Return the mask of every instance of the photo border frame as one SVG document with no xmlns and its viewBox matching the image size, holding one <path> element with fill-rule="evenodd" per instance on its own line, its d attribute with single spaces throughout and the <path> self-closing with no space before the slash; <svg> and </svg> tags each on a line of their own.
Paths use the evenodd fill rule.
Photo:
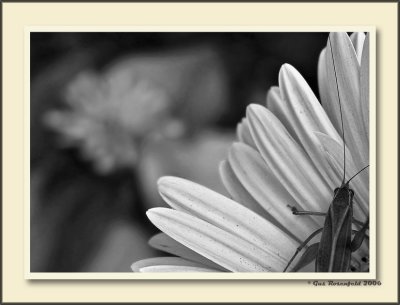
<svg viewBox="0 0 400 305">
<path fill-rule="evenodd" d="M 216 298 L 212 301 L 231 301 L 235 299 L 229 298 L 225 298 L 219 294 L 228 289 L 228 291 L 234 289 L 240 284 L 246 284 L 243 286 L 248 286 L 247 284 L 252 284 L 254 285 L 248 288 L 248 294 L 246 294 L 247 299 L 243 299 L 243 296 L 235 300 L 242 300 L 247 302 L 256 301 L 266 301 L 267 296 L 263 294 L 261 289 L 265 284 L 266 288 L 277 287 L 276 285 L 287 286 L 292 286 L 292 292 L 294 286 L 294 291 L 298 291 L 298 286 L 303 287 L 304 292 L 310 290 L 314 292 L 314 294 L 310 294 L 311 298 L 313 295 L 316 297 L 312 298 L 304 299 L 304 301 L 316 300 L 321 291 L 318 291 L 319 287 L 313 286 L 313 283 L 308 283 L 304 281 L 286 281 L 283 284 L 282 281 L 260 280 L 250 279 L 245 282 L 241 281 L 230 282 L 223 281 L 209 280 L 213 286 L 220 286 L 221 290 L 220 293 L 215 291 L 208 296 Z M 51 287 L 59 286 L 75 286 L 72 291 L 76 290 L 76 286 L 72 284 L 77 282 L 82 284 L 82 281 L 72 281 L 77 279 L 72 278 L 66 282 L 64 277 L 64 281 L 58 281 L 58 284 L 53 283 L 49 283 L 48 279 L 43 281 L 35 282 L 30 281 L 23 278 L 23 274 L 19 272 L 10 277 L 9 268 L 4 263 L 11 263 L 11 261 L 7 260 L 5 262 L 4 258 L 8 259 L 10 257 L 8 253 L 7 255 L 3 256 L 2 262 L 4 267 L 3 272 L 6 271 L 2 276 L 3 280 L 2 284 L 3 292 L 2 299 L 8 302 L 15 299 L 19 301 L 34 301 L 31 299 L 27 299 L 19 294 L 23 288 L 19 287 L 19 291 L 16 295 L 16 291 L 10 291 L 10 281 L 7 285 L 5 279 L 9 280 L 13 283 L 17 282 L 21 283 L 21 274 L 22 276 L 22 281 L 26 284 L 24 289 L 30 290 L 30 297 L 34 296 L 37 298 L 34 300 L 51 300 L 51 293 L 45 296 L 42 292 L 44 286 L 50 286 L 50 292 L 52 291 Z M 152 286 L 160 286 L 161 291 L 165 291 L 166 287 L 171 287 L 171 289 L 175 290 L 178 288 L 176 286 L 195 286 L 195 290 L 198 290 L 202 286 L 207 287 L 207 290 L 210 291 L 210 285 L 208 285 L 203 281 L 190 281 L 190 285 L 184 281 L 180 280 L 173 280 L 167 283 L 161 279 L 150 281 L 142 282 L 122 281 L 118 280 L 115 280 L 108 286 L 116 288 L 117 291 L 121 289 L 125 289 L 130 286 L 137 287 L 143 287 L 147 285 Z M 5 218 L 5 215 L 9 215 L 10 202 L 8 199 L 11 197 L 3 196 L 2 213 L 2 222 L 4 231 L 2 233 L 3 241 L 10 242 L 10 231 L 6 229 L 10 223 L 9 219 Z M 9 96 L 6 94 L 2 95 L 3 99 L 2 107 L 3 113 L 3 125 L 4 129 L 2 135 L 3 133 L 3 149 L 6 148 L 7 150 L 7 141 L 10 137 L 9 129 L 9 124 L 8 126 L 9 120 L 5 119 L 9 112 L 8 104 L 4 104 L 9 100 Z M 143 296 L 136 298 L 128 294 L 127 299 L 126 297 L 127 302 L 136 301 L 157 301 L 157 297 L 151 295 Z M 10 91 L 7 86 L 6 78 L 4 76 L 8 68 L 9 68 L 7 64 L 6 59 L 10 59 L 4 57 L 4 54 L 7 55 L 7 51 L 3 54 L 3 83 L 2 81 L 3 88 L 8 88 L 4 91 L 6 93 Z M 92 290 L 94 286 L 104 287 L 104 285 L 110 281 L 102 280 L 104 281 L 84 281 L 83 287 L 87 287 L 90 286 Z M 186 300 L 184 295 L 174 295 L 166 294 L 169 296 L 169 300 L 183 300 L 188 301 L 193 300 L 189 292 L 186 296 Z M 11 21 L 6 19 L 11 17 L 4 13 L 8 11 L 3 9 L 11 4 L 11 2 L 6 2 L 2 4 L 2 16 L 7 18 L 3 20 L 3 25 Z M 8 38 L 10 39 L 8 32 L 9 28 L 5 27 L 2 34 L 3 36 L 2 40 L 5 46 Z M 8 165 L 4 161 L 4 157 L 8 157 L 7 152 L 5 154 L 3 151 L 3 165 L 5 165 L 3 169 L 3 177 L 9 173 L 7 170 L 9 169 Z M 10 191 L 8 188 L 11 182 L 5 183 L 7 181 L 3 179 L 3 187 L 4 195 L 8 195 Z M 288 295 L 284 295 L 272 297 L 269 294 L 270 300 L 289 300 Z M 283 6 L 288 5 L 288 3 L 283 3 L 279 4 L 275 3 L 261 3 L 272 7 Z M 315 7 L 319 5 L 314 6 L 310 3 L 304 3 L 304 6 L 314 7 L 312 10 L 314 14 L 318 11 Z M 382 34 L 388 35 L 388 32 L 380 33 L 378 32 L 382 31 L 379 26 L 373 25 L 371 26 L 376 26 L 378 34 L 378 38 Z M 128 5 L 137 5 L 142 6 L 147 5 L 151 6 L 155 3 L 150 3 L 146 4 L 142 3 L 134 4 L 136 3 L 128 3 Z M 379 87 L 379 84 L 377 87 L 378 101 L 380 95 L 384 89 Z M 378 116 L 377 123 L 382 129 L 382 122 L 379 121 L 379 109 L 377 109 L 377 114 Z M 382 191 L 382 185 L 378 185 L 378 199 Z M 378 55 L 377 62 L 382 58 L 383 54 L 378 51 L 377 54 Z M 332 292 L 330 293 L 335 301 L 339 296 Z M 29 78 L 25 72 L 24 79 L 24 83 L 26 84 Z M 392 285 L 394 283 L 387 283 L 383 282 L 383 285 L 387 287 Z M 365 300 L 373 301 L 373 298 L 366 298 L 368 294 L 363 296 Z M 45 27 L 50 26 L 45 22 L 38 25 Z M 54 293 L 53 297 L 59 297 L 62 295 L 56 293 L 53 288 Z M 86 294 L 78 289 L 80 292 L 76 296 L 78 297 Z M 42 2 L 37 4 L 44 7 L 48 4 Z M 397 286 L 392 286 L 391 289 L 391 296 L 393 300 L 393 288 Z M 382 157 L 378 151 L 378 161 L 381 161 Z M 90 296 L 86 295 L 84 300 L 88 301 L 90 300 Z M 381 244 L 387 245 L 387 241 L 380 241 Z M 21 9 L 24 4 L 22 3 L 17 3 Z M 21 102 L 20 96 L 16 96 L 17 101 Z M 215 4 L 209 4 L 201 3 L 204 5 L 208 5 L 212 7 Z M 372 291 L 380 287 L 370 287 Z M 16 138 L 20 139 L 20 133 L 16 133 L 17 137 Z M 2 242 L 3 247 L 2 250 L 8 249 L 7 248 Z M 219 3 L 222 5 L 230 5 L 230 3 Z M 326 5 L 333 5 L 335 4 L 340 5 L 337 3 L 329 3 Z M 12 186 L 18 191 L 18 186 L 14 185 Z M 386 194 L 392 194 L 393 197 L 393 191 L 388 190 L 390 191 Z M 114 286 L 119 283 L 121 287 L 119 288 Z M 26 197 L 26 184 L 25 186 L 24 193 Z M 24 27 L 29 27 L 33 24 L 28 24 Z M 398 254 L 398 248 L 393 250 Z M 342 8 L 346 7 L 346 4 L 339 4 L 344 7 Z M 381 178 L 381 174 L 378 173 L 378 178 Z M 398 270 L 397 273 L 397 279 L 396 283 L 398 283 Z M 351 288 L 346 286 L 348 292 Z M 205 300 L 204 295 L 200 300 Z M 118 300 L 122 301 L 122 298 L 117 298 Z M 380 274 L 378 272 L 377 277 L 379 278 Z M 144 289 L 145 294 L 148 288 Z M 397 237 L 397 247 L 398 245 L 398 235 Z M 398 299 L 398 289 L 397 291 L 397 301 Z M 15 128 L 13 131 L 15 137 Z M 66 296 L 70 299 L 71 299 L 71 296 Z M 86 5 L 90 5 L 89 3 L 85 3 Z M 336 25 L 328 25 L 333 27 Z M 394 34 L 398 37 L 398 33 Z M 15 246 L 11 245 L 11 249 Z M 16 270 L 20 270 L 20 268 L 16 268 Z M 97 300 L 99 300 L 99 296 L 97 296 Z M 77 6 L 82 5 L 78 3 Z M 177 5 L 175 3 L 170 5 Z M 21 35 L 25 35 L 24 34 L 20 32 Z M 258 292 L 254 294 L 255 290 Z M 64 3 L 65 4 L 72 4 L 70 3 Z M 393 156 L 389 159 L 392 160 Z M 12 39 L 16 39 L 16 37 L 12 38 Z M 386 51 L 384 55 L 387 55 Z M 384 83 L 383 86 L 387 86 Z M 30 286 L 28 289 L 26 286 Z M 65 288 L 61 289 L 65 291 Z M 335 289 L 331 290 L 335 292 Z M 384 187 L 387 188 L 386 184 Z M 383 6 L 386 2 L 382 4 Z M 351 3 L 354 5 L 356 3 Z M 18 36 L 20 40 L 21 37 Z M 397 151 L 397 146 L 395 150 Z M 340 287 L 344 289 L 345 287 Z M 57 12 L 60 14 L 60 11 Z M 378 257 L 378 259 L 382 259 Z M 125 285 L 128 283 L 129 285 Z M 37 290 L 36 292 L 33 290 Z M 25 97 L 26 99 L 26 92 Z M 397 51 L 397 45 L 396 48 Z M 397 217 L 398 220 L 398 214 Z"/>
</svg>

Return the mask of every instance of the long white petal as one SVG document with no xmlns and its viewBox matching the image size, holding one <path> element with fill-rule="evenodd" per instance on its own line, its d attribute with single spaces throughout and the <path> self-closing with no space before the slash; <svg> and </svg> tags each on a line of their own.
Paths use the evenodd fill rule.
<svg viewBox="0 0 400 305">
<path fill-rule="evenodd" d="M 294 141 L 285 128 L 273 114 L 265 108 L 254 104 L 247 107 L 247 115 L 249 119 L 251 133 L 263 158 L 275 175 L 291 195 L 299 204 L 304 205 L 307 210 L 316 211 L 325 211 L 328 209 L 331 192 L 328 186 L 322 180 L 317 171 L 311 163 L 301 147 Z"/>
<path fill-rule="evenodd" d="M 366 35 L 362 32 L 355 32 L 350 35 L 350 38 L 353 44 L 353 46 L 357 55 L 358 62 L 361 63 L 362 54 L 363 50 L 364 41 L 366 37 Z"/>
<path fill-rule="evenodd" d="M 337 93 L 339 89 L 345 133 L 346 145 L 348 146 L 354 157 L 357 167 L 361 168 L 369 163 L 369 153 L 368 140 L 365 133 L 362 113 L 361 109 L 360 92 L 360 69 L 356 54 L 352 42 L 346 33 L 340 33 L 336 32 L 329 35 L 331 43 L 328 43 L 327 53 L 332 55 L 327 57 L 328 71 L 327 69 L 328 81 L 331 91 Z M 332 65 L 334 60 L 335 66 Z M 336 79 L 337 83 L 338 89 L 336 86 Z M 336 97 L 337 103 L 339 102 Z"/>
<path fill-rule="evenodd" d="M 237 125 L 237 136 L 240 141 L 250 146 L 255 148 L 256 146 L 253 139 L 252 139 L 249 128 L 247 120 L 247 118 L 243 118 L 241 122 Z"/>
<path fill-rule="evenodd" d="M 275 221 L 273 217 L 263 208 L 261 206 L 250 194 L 244 187 L 240 182 L 232 170 L 231 166 L 227 160 L 223 160 L 220 164 L 219 169 L 219 173 L 222 181 L 226 189 L 227 189 L 233 200 L 239 203 L 263 217 L 269 221 Z"/>
<path fill-rule="evenodd" d="M 169 272 L 174 273 L 193 273 L 214 272 L 222 272 L 217 270 L 192 266 L 185 266 L 165 265 L 160 265 L 158 266 L 153 266 L 143 267 L 141 270 L 142 273 L 165 273 Z"/>
<path fill-rule="evenodd" d="M 305 80 L 295 68 L 287 64 L 282 66 L 279 75 L 279 82 L 283 99 L 287 102 L 287 106 L 288 110 L 291 114 L 289 122 L 285 127 L 289 125 L 296 135 L 296 139 L 301 145 L 307 153 L 311 161 L 318 170 L 327 184 L 331 183 L 324 160 L 321 146 L 314 132 L 317 131 L 325 133 L 338 140 L 340 137 L 317 99 Z"/>
<path fill-rule="evenodd" d="M 296 138 L 296 133 L 291 122 L 293 119 L 292 115 L 288 108 L 287 101 L 283 99 L 280 88 L 275 86 L 268 91 L 267 96 L 267 101 L 266 105 L 269 110 L 281 121 L 283 125 L 287 127 L 288 132 L 290 133 L 292 137 Z"/>
<path fill-rule="evenodd" d="M 282 261 L 271 255 L 263 251 L 256 246 L 237 236 L 219 228 L 207 222 L 183 212 L 165 208 L 153 208 L 148 211 L 147 215 L 153 224 L 179 242 L 227 269 L 234 272 L 259 272 L 278 271 L 283 270 L 283 266 Z"/>
<path fill-rule="evenodd" d="M 149 241 L 149 245 L 156 249 L 187 259 L 187 260 L 196 262 L 212 268 L 220 270 L 225 271 L 222 267 L 218 265 L 204 257 L 200 255 L 196 252 L 184 246 L 173 239 L 165 233 L 160 233 L 153 236 Z"/>
<path fill-rule="evenodd" d="M 284 64 L 280 70 L 279 75 L 279 82 L 283 99 L 287 100 L 289 108 L 297 122 L 296 128 L 303 128 L 308 136 L 307 128 L 327 134 L 335 139 L 340 139 L 340 136 L 337 132 L 312 90 L 299 72 L 292 66 L 288 64 Z M 306 125 L 303 127 L 300 125 Z"/>
<path fill-rule="evenodd" d="M 221 272 L 220 270 L 212 269 L 200 264 L 186 260 L 182 258 L 178 257 L 157 257 L 141 260 L 136 262 L 131 265 L 131 269 L 135 272 Z"/>
<path fill-rule="evenodd" d="M 332 123 L 335 127 L 337 131 L 341 131 L 340 110 L 337 100 L 336 91 L 332 93 L 331 87 L 328 83 L 328 77 L 327 73 L 328 69 L 327 60 L 327 48 L 325 47 L 320 54 L 318 65 L 318 83 L 321 103 L 324 109 L 328 115 Z"/>
<path fill-rule="evenodd" d="M 247 241 L 266 252 L 270 252 L 277 257 L 289 258 L 297 246 L 297 243 L 283 232 L 272 224 L 257 214 L 238 203 L 222 195 L 196 183 L 181 178 L 173 177 L 161 177 L 158 183 L 159 187 L 159 191 L 164 200 L 174 209 L 186 212 L 210 223 Z"/>
<path fill-rule="evenodd" d="M 362 116 L 364 124 L 364 129 L 366 133 L 367 140 L 369 145 L 369 35 L 367 35 L 364 44 L 361 61 L 360 78 L 360 86 L 361 104 Z"/>
<path fill-rule="evenodd" d="M 288 206 L 296 207 L 300 209 L 304 208 L 295 201 L 292 196 L 288 193 L 284 187 L 276 178 L 259 153 L 247 145 L 240 143 L 234 143 L 229 152 L 229 160 L 233 170 L 240 181 L 248 191 L 277 221 L 280 225 L 288 230 L 300 242 L 305 239 L 315 230 L 320 226 L 309 216 L 300 217 L 293 214 Z"/>
</svg>

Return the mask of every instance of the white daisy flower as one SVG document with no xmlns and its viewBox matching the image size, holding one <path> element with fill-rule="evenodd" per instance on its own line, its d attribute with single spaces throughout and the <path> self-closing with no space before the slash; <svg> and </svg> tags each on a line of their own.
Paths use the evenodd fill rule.
<svg viewBox="0 0 400 305">
<path fill-rule="evenodd" d="M 150 245 L 176 256 L 153 258 L 133 263 L 132 268 L 134 272 L 199 272 L 212 271 L 249 272 L 282 272 L 301 243 L 311 234 L 324 225 L 324 217 L 293 215 L 292 208 L 309 211 L 326 212 L 332 202 L 333 190 L 341 185 L 344 171 L 343 164 L 344 154 L 338 92 L 340 96 L 346 147 L 346 181 L 369 163 L 369 123 L 368 119 L 369 97 L 369 47 L 368 38 L 362 33 L 355 33 L 350 37 L 345 33 L 331 33 L 326 48 L 321 52 L 318 68 L 318 75 L 321 103 L 298 71 L 289 64 L 282 65 L 279 75 L 279 87 L 272 87 L 268 93 L 266 107 L 254 104 L 248 106 L 246 116 L 237 127 L 238 141 L 231 146 L 227 159 L 220 164 L 220 172 L 223 183 L 231 195 L 231 199 L 193 182 L 177 177 L 161 177 L 158 186 L 161 196 L 172 208 L 152 208 L 147 213 L 150 221 L 163 232 L 150 239 Z M 354 217 L 363 223 L 369 217 L 369 173 L 366 169 L 352 180 L 350 186 L 355 192 L 353 203 Z M 363 271 L 368 269 L 369 246 L 365 241 L 359 250 L 352 255 L 351 271 Z M 287 271 L 297 271 L 295 267 L 301 256 L 301 252 Z M 314 264 L 310 264 L 300 271 L 314 271 Z M 313 239 L 318 242 L 320 234 Z"/>
</svg>

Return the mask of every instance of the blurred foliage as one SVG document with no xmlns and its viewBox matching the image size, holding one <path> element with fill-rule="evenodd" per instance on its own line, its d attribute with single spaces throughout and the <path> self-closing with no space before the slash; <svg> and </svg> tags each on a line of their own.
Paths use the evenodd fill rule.
<svg viewBox="0 0 400 305">
<path fill-rule="evenodd" d="M 318 96 L 316 75 L 318 56 L 327 39 L 327 33 L 98 33 L 31 33 L 31 270 L 52 272 L 105 271 L 129 271 L 130 262 L 156 254 L 147 246 L 146 239 L 157 230 L 146 220 L 145 209 L 161 203 L 154 184 L 158 175 L 177 175 L 197 181 L 222 192 L 219 182 L 217 166 L 233 136 L 234 128 L 245 113 L 245 108 L 250 102 L 264 103 L 266 93 L 270 86 L 278 84 L 278 73 L 281 65 L 287 61 L 298 69 Z M 171 116 L 186 126 L 184 134 L 174 138 L 152 136 L 139 144 L 138 168 L 117 170 L 105 176 L 95 172 L 91 163 L 83 159 L 81 153 L 72 147 L 60 147 L 59 136 L 43 124 L 43 115 L 55 109 L 66 109 L 65 89 L 81 72 L 90 71 L 99 75 L 119 75 L 121 82 L 130 76 L 133 70 L 156 83 L 172 97 Z"/>
</svg>

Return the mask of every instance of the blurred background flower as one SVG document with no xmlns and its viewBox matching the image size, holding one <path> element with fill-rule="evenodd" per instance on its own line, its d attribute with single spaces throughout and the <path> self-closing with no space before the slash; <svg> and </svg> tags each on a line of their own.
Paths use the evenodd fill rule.
<svg viewBox="0 0 400 305">
<path fill-rule="evenodd" d="M 145 211 L 151 207 L 165 205 L 157 192 L 156 180 L 162 175 L 173 175 L 187 178 L 227 195 L 218 174 L 218 165 L 226 156 L 228 148 L 234 137 L 235 127 L 250 102 L 265 103 L 265 89 L 276 84 L 279 67 L 288 61 L 301 70 L 314 92 L 317 92 L 317 64 L 319 52 L 326 43 L 327 33 L 31 33 L 31 271 L 54 272 L 109 272 L 130 271 L 131 262 L 160 254 L 146 243 L 149 237 L 156 232 L 145 216 Z"/>
<path fill-rule="evenodd" d="M 60 143 L 64 146 L 78 147 L 83 158 L 92 161 L 97 172 L 106 174 L 116 169 L 125 168 L 131 168 L 135 166 L 138 158 L 138 151 L 137 142 L 147 134 L 158 128 L 165 116 L 166 108 L 166 95 L 155 86 L 143 80 L 132 83 L 122 82 L 122 87 L 120 82 L 113 83 L 113 79 L 109 80 L 88 72 L 83 72 L 68 86 L 66 94 L 66 101 L 71 108 L 67 110 L 54 110 L 45 114 L 44 119 L 47 125 L 60 134 Z"/>
</svg>

